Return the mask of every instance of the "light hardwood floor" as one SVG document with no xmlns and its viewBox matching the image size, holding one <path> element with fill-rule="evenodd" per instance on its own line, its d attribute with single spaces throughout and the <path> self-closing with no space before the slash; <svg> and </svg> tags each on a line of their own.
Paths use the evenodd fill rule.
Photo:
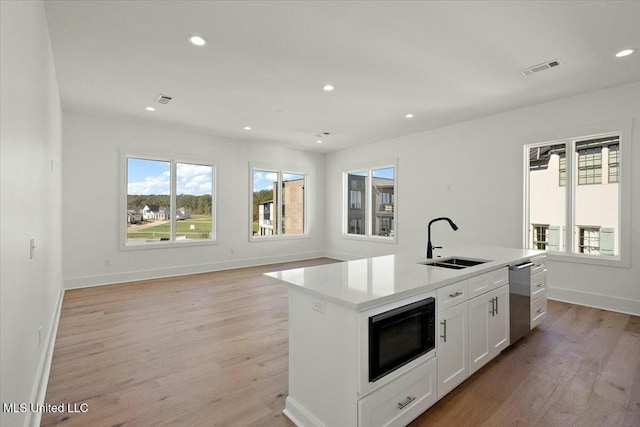
<svg viewBox="0 0 640 427">
<path fill-rule="evenodd" d="M 306 261 L 66 291 L 64 300 L 46 397 L 46 403 L 88 403 L 88 413 L 43 413 L 42 425 L 89 426 L 294 426 L 281 413 L 287 393 L 288 371 L 287 287 L 261 274 L 268 271 L 334 262 L 328 258 Z M 548 319 L 528 336 L 504 352 L 411 424 L 411 426 L 584 426 L 640 426 L 640 317 L 550 301 Z"/>
</svg>

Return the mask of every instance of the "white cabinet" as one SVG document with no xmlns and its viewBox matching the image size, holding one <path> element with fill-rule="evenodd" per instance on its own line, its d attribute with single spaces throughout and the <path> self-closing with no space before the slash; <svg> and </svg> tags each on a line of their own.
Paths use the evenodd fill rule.
<svg viewBox="0 0 640 427">
<path fill-rule="evenodd" d="M 468 304 L 469 346 L 469 374 L 474 373 L 496 356 L 509 345 L 509 287 L 506 285 L 469 300 Z"/>
<path fill-rule="evenodd" d="M 431 358 L 378 390 L 359 400 L 358 405 L 358 427 L 382 426 L 386 427 L 406 425 L 435 403 L 437 399 L 435 374 L 436 368 L 436 358 Z"/>
<path fill-rule="evenodd" d="M 465 380 L 468 376 L 468 349 L 467 340 L 468 334 L 467 330 L 468 326 L 468 309 L 466 301 L 439 313 L 439 328 L 437 353 L 438 369 L 438 397 L 439 399 L 448 393 Z"/>
<path fill-rule="evenodd" d="M 547 307 L 546 286 L 546 274 L 547 270 L 545 265 L 546 255 L 532 259 L 534 266 L 531 271 L 531 301 L 530 328 L 532 329 L 541 323 L 546 316 Z"/>
</svg>

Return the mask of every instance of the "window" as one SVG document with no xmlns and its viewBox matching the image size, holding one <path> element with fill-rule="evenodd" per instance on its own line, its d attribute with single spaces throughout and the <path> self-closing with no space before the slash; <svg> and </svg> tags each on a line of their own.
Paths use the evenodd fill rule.
<svg viewBox="0 0 640 427">
<path fill-rule="evenodd" d="M 566 155 L 564 151 L 558 153 L 559 157 L 559 186 L 565 186 L 566 184 Z"/>
<path fill-rule="evenodd" d="M 620 138 L 618 134 L 593 137 L 574 138 L 547 144 L 534 144 L 526 147 L 528 166 L 526 181 L 527 200 L 525 215 L 527 227 L 526 246 L 533 249 L 544 249 L 554 252 L 605 257 L 620 257 L 620 208 L 622 201 L 619 183 Z M 603 184 L 602 175 L 610 176 L 608 182 Z M 607 164 L 602 163 L 603 154 L 609 160 Z M 577 224 L 597 224 L 587 226 Z M 565 153 L 574 153 L 570 157 Z"/>
<path fill-rule="evenodd" d="M 191 163 L 169 159 L 152 158 L 126 155 L 126 233 L 125 246 L 145 246 L 211 242 L 215 239 L 214 196 L 214 164 Z"/>
<path fill-rule="evenodd" d="M 548 243 L 547 238 L 549 226 L 547 225 L 532 224 L 533 230 L 533 248 L 541 250 L 547 250 L 547 245 Z"/>
<path fill-rule="evenodd" d="M 258 240 L 267 237 L 306 235 L 306 174 L 289 172 L 264 168 L 252 168 L 251 215 L 251 240 Z"/>
<path fill-rule="evenodd" d="M 346 190 L 344 235 L 392 239 L 395 240 L 395 192 L 396 188 L 395 165 L 372 168 L 345 172 L 345 180 Z"/>
<path fill-rule="evenodd" d="M 600 228 L 592 227 L 579 227 L 579 253 L 592 254 L 599 254 L 600 246 Z"/>
<path fill-rule="evenodd" d="M 576 142 L 576 151 L 578 155 L 578 185 L 599 184 L 602 182 L 602 148 L 598 146 L 593 147 L 591 141 Z"/>
<path fill-rule="evenodd" d="M 619 182 L 619 162 L 620 158 L 619 151 L 619 144 L 608 145 L 608 167 L 609 171 L 608 176 L 608 183 L 615 183 Z"/>
</svg>

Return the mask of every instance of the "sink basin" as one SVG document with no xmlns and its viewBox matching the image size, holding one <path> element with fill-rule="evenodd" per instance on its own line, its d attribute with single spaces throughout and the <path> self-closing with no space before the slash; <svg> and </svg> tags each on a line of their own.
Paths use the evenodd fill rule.
<svg viewBox="0 0 640 427">
<path fill-rule="evenodd" d="M 448 257 L 446 258 L 440 258 L 424 262 L 420 262 L 420 264 L 452 269 L 462 269 L 474 266 L 488 262 L 488 260 L 483 260 L 466 258 L 456 257 Z"/>
</svg>

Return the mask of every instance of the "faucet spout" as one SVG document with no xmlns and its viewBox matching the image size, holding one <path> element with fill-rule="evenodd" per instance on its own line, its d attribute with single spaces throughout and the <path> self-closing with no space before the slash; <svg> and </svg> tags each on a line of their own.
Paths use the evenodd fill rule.
<svg viewBox="0 0 640 427">
<path fill-rule="evenodd" d="M 458 226 L 448 217 L 439 217 L 432 220 L 428 223 L 428 235 L 427 250 L 426 255 L 428 259 L 433 258 L 433 249 L 438 247 L 433 246 L 431 240 L 431 225 L 435 222 L 443 220 L 446 220 L 454 231 L 458 230 Z"/>
</svg>

